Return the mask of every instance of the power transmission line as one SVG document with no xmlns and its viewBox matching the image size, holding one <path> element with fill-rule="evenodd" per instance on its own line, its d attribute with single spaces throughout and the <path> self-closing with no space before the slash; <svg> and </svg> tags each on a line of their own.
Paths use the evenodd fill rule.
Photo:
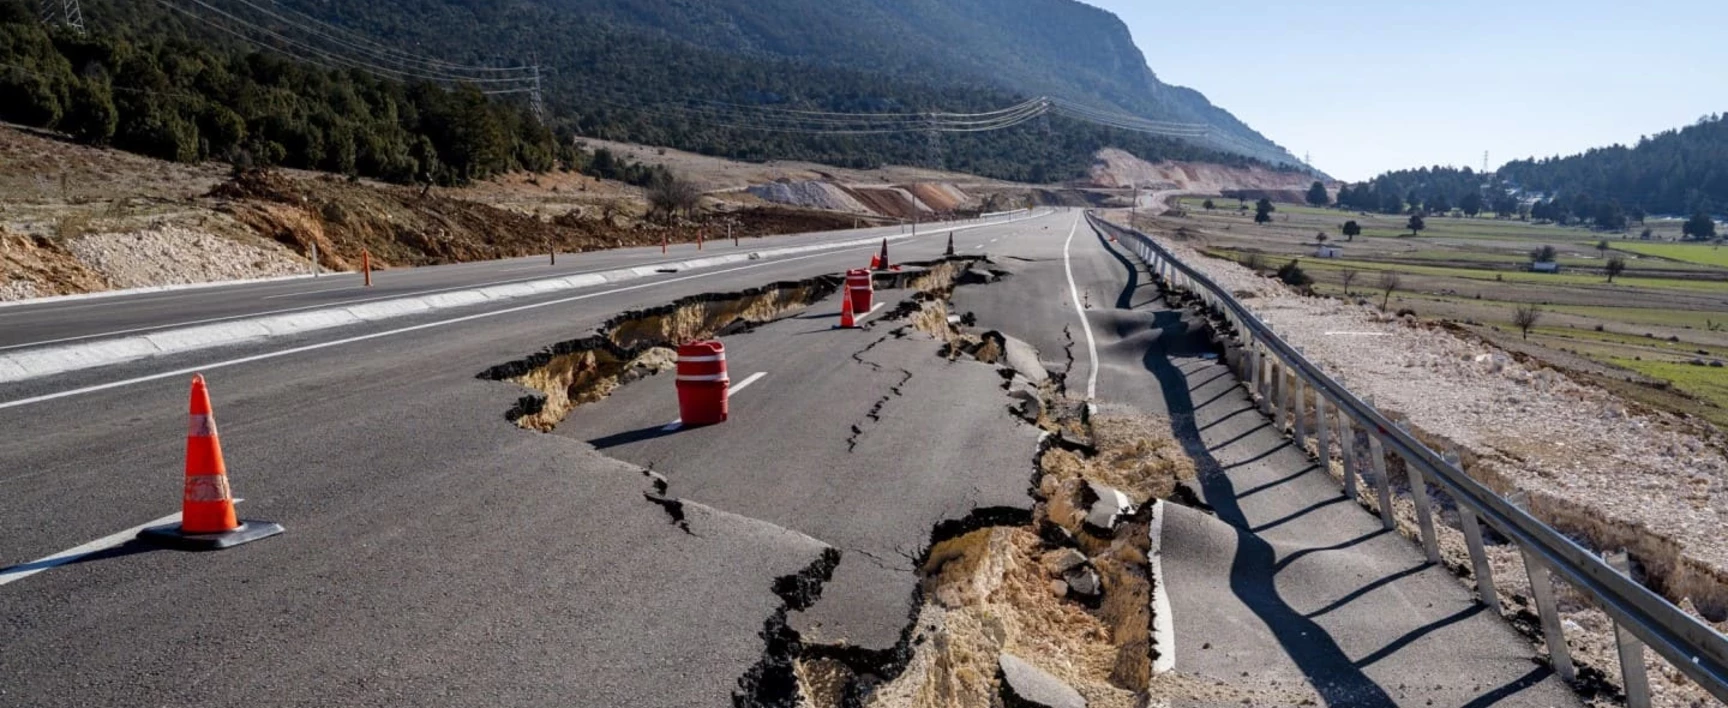
<svg viewBox="0 0 1728 708">
<path fill-rule="evenodd" d="M 394 67 L 382 65 L 367 57 L 359 57 L 321 48 L 244 19 L 202 0 L 155 0 L 159 4 L 238 38 L 260 48 L 280 52 L 294 58 L 329 68 L 357 69 L 406 80 L 415 79 L 448 84 L 464 83 L 498 85 L 514 85 L 508 87 L 532 90 L 533 76 L 509 77 L 486 77 L 468 76 L 446 71 L 406 68 L 401 61 Z M 182 7 L 178 2 L 188 2 L 222 18 L 234 26 L 228 26 L 199 12 Z M 258 39 L 253 35 L 261 35 L 276 42 L 274 46 Z M 252 5 L 242 0 L 243 4 Z"/>
</svg>

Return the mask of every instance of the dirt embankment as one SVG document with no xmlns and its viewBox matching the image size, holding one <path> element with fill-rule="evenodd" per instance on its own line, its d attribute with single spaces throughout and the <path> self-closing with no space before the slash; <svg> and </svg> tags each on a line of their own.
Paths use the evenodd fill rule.
<svg viewBox="0 0 1728 708">
<path fill-rule="evenodd" d="M 1202 193 L 1218 193 L 1243 190 L 1272 193 L 1293 192 L 1298 195 L 1304 194 L 1314 180 L 1313 175 L 1297 172 L 1282 172 L 1259 167 L 1243 168 L 1201 163 L 1169 162 L 1150 163 L 1120 149 L 1108 148 L 1097 152 L 1089 181 L 1093 187 L 1124 189 L 1137 185 L 1145 189 Z"/>
<path fill-rule="evenodd" d="M 305 254 L 316 243 L 321 264 L 334 268 L 355 268 L 362 249 L 368 249 L 375 265 L 426 265 L 513 257 L 558 251 L 575 252 L 673 242 L 693 242 L 701 235 L 709 240 L 725 237 L 729 223 L 734 235 L 745 237 L 852 227 L 853 218 L 832 213 L 755 207 L 662 224 L 631 217 L 621 211 L 577 209 L 548 220 L 511 210 L 407 187 L 357 185 L 337 178 L 291 179 L 273 173 L 251 172 L 216 188 L 211 195 L 222 200 L 220 208 L 260 233 Z"/>
</svg>

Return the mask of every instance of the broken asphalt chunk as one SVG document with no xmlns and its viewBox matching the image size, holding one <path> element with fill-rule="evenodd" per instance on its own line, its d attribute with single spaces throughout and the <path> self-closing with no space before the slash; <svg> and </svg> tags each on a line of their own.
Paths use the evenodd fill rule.
<svg viewBox="0 0 1728 708">
<path fill-rule="evenodd" d="M 1004 705 L 1010 708 L 1085 708 L 1087 702 L 1075 689 L 1054 676 L 1011 654 L 1004 653 L 999 656 L 999 666 L 1001 673 L 1001 692 Z"/>
<path fill-rule="evenodd" d="M 1134 515 L 1134 505 L 1127 495 L 1111 487 L 1093 482 L 1089 482 L 1090 492 L 1097 498 L 1092 504 L 1085 520 L 1086 525 L 1092 530 L 1101 531 L 1103 536 L 1112 536 L 1123 518 Z"/>
</svg>

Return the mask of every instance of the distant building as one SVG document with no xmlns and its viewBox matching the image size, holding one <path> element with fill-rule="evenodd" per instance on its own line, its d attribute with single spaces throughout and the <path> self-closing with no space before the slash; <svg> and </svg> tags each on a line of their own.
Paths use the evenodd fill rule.
<svg viewBox="0 0 1728 708">
<path fill-rule="evenodd" d="M 1559 264 L 1556 262 L 1533 262 L 1530 266 L 1530 272 L 1551 273 L 1559 273 Z"/>
<path fill-rule="evenodd" d="M 1325 258 L 1334 259 L 1342 257 L 1342 247 L 1334 244 L 1319 244 L 1316 249 L 1315 256 L 1319 258 Z"/>
</svg>

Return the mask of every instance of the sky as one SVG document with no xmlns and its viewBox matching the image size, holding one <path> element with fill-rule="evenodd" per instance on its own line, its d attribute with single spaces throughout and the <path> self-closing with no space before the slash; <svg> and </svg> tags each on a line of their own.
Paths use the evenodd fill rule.
<svg viewBox="0 0 1728 708">
<path fill-rule="evenodd" d="M 1481 167 L 1486 150 L 1491 168 L 1515 159 L 1577 153 L 1592 147 L 1634 143 L 1642 136 L 1688 125 L 1707 114 L 1728 112 L 1728 0 L 1308 0 L 1226 0 L 1209 4 L 1120 0 L 1084 0 L 1117 13 L 1129 27 L 1152 69 L 1164 82 L 1192 87 L 1298 157 L 1308 152 L 1315 166 L 1339 179 L 1364 180 L 1388 170 L 1440 165 Z"/>
</svg>

